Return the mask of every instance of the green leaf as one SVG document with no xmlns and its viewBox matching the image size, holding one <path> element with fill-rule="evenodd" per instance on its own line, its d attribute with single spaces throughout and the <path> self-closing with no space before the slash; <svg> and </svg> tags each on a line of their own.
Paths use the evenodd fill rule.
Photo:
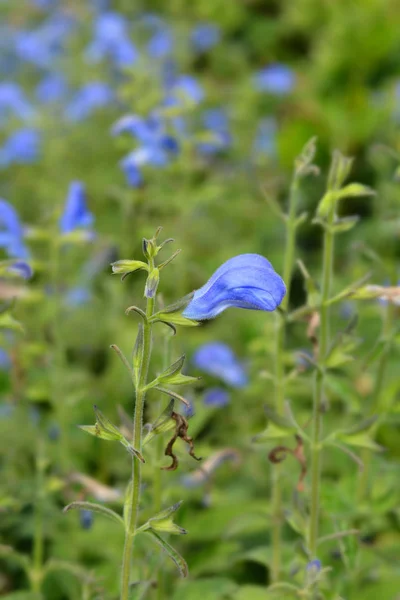
<svg viewBox="0 0 400 600">
<path fill-rule="evenodd" d="M 138 331 L 136 340 L 135 345 L 133 351 L 132 362 L 133 370 L 132 368 L 133 376 L 133 382 L 136 389 L 138 388 L 143 354 L 144 336 L 144 328 L 142 323 L 139 323 Z"/>
<path fill-rule="evenodd" d="M 97 504 L 89 502 L 83 501 L 76 501 L 66 506 L 63 510 L 64 514 L 72 510 L 86 510 L 97 513 L 101 514 L 106 517 L 117 522 L 124 527 L 124 521 L 121 516 L 112 510 L 104 506 Z"/>
<path fill-rule="evenodd" d="M 263 442 L 272 439 L 277 439 L 286 437 L 296 432 L 296 428 L 289 419 L 281 415 L 279 415 L 270 407 L 266 406 L 265 410 L 269 422 L 266 429 L 261 433 L 254 436 L 253 441 L 258 442 Z"/>
<path fill-rule="evenodd" d="M 183 558 L 175 549 L 153 530 L 149 529 L 146 533 L 148 533 L 157 544 L 166 552 L 176 565 L 182 577 L 188 577 L 188 567 L 186 562 Z"/>
<path fill-rule="evenodd" d="M 311 308 L 315 308 L 319 306 L 321 297 L 319 288 L 316 282 L 313 280 L 304 264 L 300 259 L 297 262 L 301 272 L 304 280 L 305 288 L 307 295 L 307 305 Z"/>
<path fill-rule="evenodd" d="M 351 216 L 339 219 L 336 219 L 331 228 L 331 231 L 337 234 L 347 232 L 351 230 L 358 222 L 360 218 L 357 214 L 356 216 Z"/>
<path fill-rule="evenodd" d="M 20 333 L 24 333 L 24 329 L 22 325 L 15 319 L 13 317 L 9 312 L 5 312 L 1 314 L 0 315 L 0 329 L 5 329 L 13 331 Z"/>
<path fill-rule="evenodd" d="M 351 183 L 340 189 L 337 195 L 337 198 L 340 199 L 347 197 L 373 196 L 376 195 L 375 191 L 371 188 L 362 184 L 358 183 Z"/>
</svg>

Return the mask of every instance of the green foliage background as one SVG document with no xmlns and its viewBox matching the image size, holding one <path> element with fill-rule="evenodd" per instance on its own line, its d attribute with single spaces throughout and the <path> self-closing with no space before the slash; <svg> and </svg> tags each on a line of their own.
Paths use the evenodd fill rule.
<svg viewBox="0 0 400 600">
<path fill-rule="evenodd" d="M 117 598 L 122 537 L 111 522 L 96 516 L 89 532 L 81 528 L 78 513 L 61 514 L 65 503 L 87 495 L 70 475 L 81 472 L 121 492 L 129 479 L 129 463 L 122 448 L 84 435 L 76 425 L 93 422 L 93 403 L 117 423 L 119 405 L 132 414 L 133 391 L 128 377 L 108 346 L 116 342 L 129 357 L 135 340 L 136 322 L 123 313 L 127 306 L 141 303 L 144 275 L 140 274 L 121 283 L 110 274 L 109 262 L 118 258 L 141 258 L 141 241 L 162 224 L 166 237 L 174 237 L 182 253 L 165 272 L 160 289 L 166 304 L 201 286 L 222 262 L 239 253 L 254 252 L 266 256 L 281 273 L 284 227 L 265 202 L 262 187 L 285 207 L 295 158 L 310 137 L 318 136 L 317 163 L 323 172 L 302 185 L 301 208 L 311 215 L 299 232 L 299 255 L 314 278 L 319 279 L 321 266 L 321 232 L 311 219 L 323 191 L 332 149 L 355 156 L 352 178 L 376 189 L 376 197 L 347 199 L 342 205 L 343 216 L 357 214 L 362 218 L 356 228 L 340 237 L 336 254 L 334 293 L 370 272 L 372 284 L 397 284 L 399 252 L 399 185 L 394 176 L 399 158 L 400 12 L 397 0 L 281 0 L 190 0 L 136 2 L 119 0 L 111 6 L 131 18 L 152 10 L 164 17 L 176 33 L 179 68 L 196 76 L 207 93 L 202 107 L 225 106 L 231 116 L 232 148 L 209 161 L 199 158 L 190 143 L 165 170 L 147 169 L 142 189 L 127 189 L 117 162 L 130 147 L 126 140 L 111 138 L 110 127 L 122 113 L 117 103 L 73 127 L 43 110 L 37 122 L 44 138 L 41 159 L 36 165 L 13 166 L 1 172 L 0 195 L 15 205 L 24 223 L 47 228 L 54 212 L 61 211 L 70 180 L 85 181 L 98 235 L 92 244 L 70 249 L 63 255 L 61 276 L 64 289 L 85 282 L 84 264 L 97 255 L 101 266 L 90 286 L 93 293 L 91 303 L 75 309 L 63 306 L 60 325 L 65 354 L 59 378 L 59 398 L 54 396 L 51 365 L 54 350 L 51 326 L 51 299 L 45 295 L 47 248 L 35 242 L 34 280 L 28 284 L 29 296 L 15 305 L 14 316 L 24 325 L 25 335 L 11 340 L 6 334 L 2 343 L 12 355 L 12 370 L 0 373 L 1 404 L 14 406 L 11 416 L 0 417 L 1 487 L 0 507 L 2 548 L 0 594 L 10 600 L 33 600 L 22 568 L 8 548 L 27 556 L 31 552 L 37 484 L 35 464 L 40 441 L 45 458 L 45 558 L 52 562 L 42 590 L 45 599 Z M 185 352 L 189 357 L 205 341 L 219 340 L 231 345 L 248 366 L 251 384 L 243 390 L 233 391 L 230 406 L 214 410 L 202 404 L 203 391 L 216 382 L 206 376 L 190 395 L 196 409 L 189 426 L 199 455 L 206 457 L 223 448 L 235 448 L 240 460 L 226 463 L 216 471 L 208 488 L 185 488 L 182 477 L 198 467 L 180 446 L 180 470 L 162 475 L 164 506 L 185 500 L 177 521 L 190 532 L 176 543 L 191 569 L 189 579 L 181 582 L 166 558 L 163 595 L 139 585 L 136 598 L 257 600 L 266 597 L 270 563 L 270 466 L 268 454 L 274 444 L 256 445 L 250 440 L 267 425 L 263 405 L 274 401 L 270 373 L 273 367 L 275 321 L 269 313 L 232 310 L 199 328 L 181 330 L 172 344 L 174 358 Z M 325 544 L 321 549 L 322 565 L 332 568 L 322 588 L 324 597 L 351 600 L 398 600 L 400 596 L 399 427 L 398 308 L 394 309 L 392 345 L 383 397 L 388 412 L 376 438 L 386 451 L 373 457 L 368 501 L 357 502 L 357 465 L 335 449 L 325 452 L 323 464 L 322 535 L 357 527 L 360 535 Z M 329 411 L 325 417 L 327 432 L 354 424 L 369 415 L 377 364 L 361 368 L 381 330 L 383 304 L 368 302 L 349 307 L 358 314 L 357 335 L 360 339 L 355 361 L 336 370 L 329 378 Z M 308 483 L 303 494 L 296 491 L 297 465 L 288 457 L 283 466 L 287 523 L 284 530 L 285 581 L 302 583 L 306 561 L 301 545 L 299 508 L 307 503 Z M 73 37 L 61 66 L 76 84 L 108 77 L 105 67 L 85 65 L 81 53 L 90 36 L 89 2 L 73 0 L 64 3 L 81 21 L 80 34 Z M 116 90 L 137 114 L 147 114 L 159 98 L 158 84 L 146 69 L 135 71 Z M 287 63 L 297 75 L 295 90 L 285 98 L 256 92 L 252 82 L 253 72 L 271 62 Z M 193 24 L 208 20 L 220 25 L 223 41 L 200 59 L 187 51 L 186 38 Z M 311 414 L 312 375 L 307 369 L 286 389 L 299 423 L 306 424 Z M 276 157 L 257 156 L 252 147 L 259 120 L 269 115 L 277 119 Z M 160 556 L 145 540 L 138 539 L 133 579 L 148 580 Z M 39 17 L 27 2 L 0 2 L 0 14 L 4 23 L 35 22 Z M 296 365 L 295 350 L 311 350 L 304 321 L 290 326 L 286 359 L 288 371 Z M 63 428 L 67 433 L 68 447 L 51 440 L 47 432 L 57 419 L 56 402 L 63 403 Z M 300 307 L 305 300 L 304 281 L 296 268 L 289 308 Z M 163 329 L 156 331 L 152 372 L 161 371 L 165 337 Z M 151 476 L 146 470 L 141 520 L 152 515 Z M 345 328 L 344 305 L 333 308 L 334 331 Z M 150 392 L 146 420 L 156 417 L 160 398 Z M 18 77 L 28 91 L 35 84 L 28 66 Z M 190 117 L 199 120 L 200 109 L 194 107 Z M 282 590 L 275 598 L 293 597 Z M 122 497 L 114 505 L 121 509 Z"/>
</svg>

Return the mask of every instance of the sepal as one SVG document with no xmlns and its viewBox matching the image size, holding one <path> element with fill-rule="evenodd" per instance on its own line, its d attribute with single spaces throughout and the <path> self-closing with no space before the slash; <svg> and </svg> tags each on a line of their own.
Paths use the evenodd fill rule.
<svg viewBox="0 0 400 600">
<path fill-rule="evenodd" d="M 96 422 L 94 426 L 85 425 L 79 426 L 79 428 L 96 437 L 109 441 L 116 441 L 122 444 L 132 456 L 136 457 L 141 462 L 145 462 L 143 457 L 140 452 L 137 451 L 111 422 L 95 405 L 94 408 L 96 418 Z"/>
<path fill-rule="evenodd" d="M 137 529 L 136 533 L 147 531 L 150 529 L 155 532 L 160 533 L 164 533 L 178 535 L 184 535 L 188 532 L 183 528 L 174 523 L 173 518 L 174 513 L 180 508 L 182 501 L 181 501 L 158 513 L 152 517 L 143 525 Z"/>
<path fill-rule="evenodd" d="M 117 274 L 122 275 L 122 279 L 123 279 L 133 272 L 140 270 L 144 270 L 149 271 L 149 267 L 145 262 L 137 260 L 120 260 L 115 262 L 111 263 L 112 271 L 113 274 Z"/>
</svg>

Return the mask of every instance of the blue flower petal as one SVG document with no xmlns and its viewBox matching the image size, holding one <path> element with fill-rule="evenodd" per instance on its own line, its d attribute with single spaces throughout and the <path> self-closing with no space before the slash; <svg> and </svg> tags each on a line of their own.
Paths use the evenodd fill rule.
<svg viewBox="0 0 400 600">
<path fill-rule="evenodd" d="M 61 216 L 60 223 L 60 228 L 62 233 L 69 233 L 78 228 L 87 228 L 91 226 L 94 219 L 92 213 L 88 210 L 87 205 L 86 194 L 84 185 L 78 181 L 73 181 L 70 185 L 63 215 Z"/>
<path fill-rule="evenodd" d="M 215 387 L 208 390 L 205 395 L 203 400 L 205 405 L 210 406 L 221 408 L 229 404 L 230 400 L 230 396 L 228 392 L 222 388 Z"/>
<path fill-rule="evenodd" d="M 265 258 L 256 254 L 243 254 L 228 260 L 218 269 L 204 286 L 195 292 L 193 299 L 183 312 L 184 317 L 200 321 L 214 318 L 227 308 L 233 307 L 256 310 L 271 311 L 275 310 L 282 301 L 287 289 L 282 279 L 274 270 L 270 262 Z"/>
</svg>

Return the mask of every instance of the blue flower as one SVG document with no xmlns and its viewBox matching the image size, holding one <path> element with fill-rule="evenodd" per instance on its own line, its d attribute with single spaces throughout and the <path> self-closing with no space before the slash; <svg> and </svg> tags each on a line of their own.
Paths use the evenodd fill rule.
<svg viewBox="0 0 400 600">
<path fill-rule="evenodd" d="M 119 120 L 113 127 L 111 132 L 115 135 L 126 132 L 131 134 L 139 142 L 139 146 L 125 157 L 121 161 L 120 165 L 126 176 L 128 185 L 132 187 L 138 187 L 142 184 L 143 180 L 141 168 L 146 165 L 150 165 L 156 167 L 164 167 L 170 162 L 171 158 L 179 152 L 179 145 L 177 139 L 166 132 L 166 127 L 164 121 L 157 114 L 152 114 L 149 118 L 145 119 L 134 115 L 128 115 Z"/>
<path fill-rule="evenodd" d="M 193 76 L 184 74 L 178 76 L 172 77 L 167 86 L 167 95 L 165 99 L 165 106 L 183 106 L 189 102 L 196 105 L 202 101 L 204 97 L 204 92 L 201 86 Z"/>
<path fill-rule="evenodd" d="M 210 109 L 204 112 L 203 117 L 203 123 L 207 131 L 210 135 L 210 138 L 197 144 L 197 149 L 203 154 L 208 155 L 212 155 L 228 148 L 231 144 L 231 135 L 229 131 L 229 127 L 228 118 L 224 110 L 219 108 L 215 109 Z"/>
<path fill-rule="evenodd" d="M 37 98 L 41 103 L 46 104 L 60 102 L 65 96 L 67 92 L 67 84 L 65 78 L 61 74 L 55 73 L 50 73 L 43 78 L 37 86 L 35 92 Z"/>
<path fill-rule="evenodd" d="M 318 559 L 314 559 L 308 563 L 306 567 L 307 571 L 311 571 L 310 570 L 319 572 L 321 570 L 322 566 L 321 561 Z"/>
<path fill-rule="evenodd" d="M 5 167 L 13 163 L 22 164 L 27 164 L 35 162 L 39 155 L 40 135 L 38 131 L 30 128 L 25 128 L 16 131 L 9 136 L 2 147 L 0 149 L 0 166 Z"/>
<path fill-rule="evenodd" d="M 205 394 L 203 400 L 205 405 L 209 406 L 218 407 L 223 407 L 229 404 L 230 400 L 230 395 L 224 388 L 215 387 L 208 390 Z"/>
<path fill-rule="evenodd" d="M 9 82 L 0 83 L 0 122 L 8 118 L 13 115 L 23 120 L 28 120 L 34 116 L 34 111 L 32 107 L 26 99 L 22 90 L 17 84 Z"/>
<path fill-rule="evenodd" d="M 166 27 L 162 27 L 157 30 L 152 36 L 149 41 L 147 45 L 147 50 L 150 56 L 151 57 L 157 59 L 164 58 L 170 54 L 172 50 L 173 46 L 173 39 L 170 31 Z"/>
<path fill-rule="evenodd" d="M 282 279 L 274 270 L 270 262 L 265 258 L 256 254 L 243 254 L 228 260 L 216 271 L 205 285 L 194 293 L 193 299 L 182 313 L 187 318 L 200 321 L 214 318 L 223 311 L 230 307 L 269 311 L 275 310 L 281 302 L 286 292 L 286 288 Z"/>
<path fill-rule="evenodd" d="M 108 57 L 117 67 L 131 66 L 137 58 L 137 52 L 135 47 L 129 38 L 127 23 L 126 19 L 122 15 L 115 12 L 107 12 L 99 16 L 95 23 L 94 39 L 87 49 L 86 54 L 87 58 L 93 62 L 98 62 Z"/>
<path fill-rule="evenodd" d="M 7 271 L 13 274 L 15 274 L 24 279 L 29 279 L 32 277 L 33 273 L 32 267 L 24 261 L 19 260 L 14 262 L 7 267 Z"/>
<path fill-rule="evenodd" d="M 220 38 L 220 30 L 218 26 L 213 24 L 203 23 L 205 24 L 200 24 L 194 27 L 191 33 L 190 38 L 191 43 L 194 49 L 198 52 L 205 52 L 214 46 L 219 42 Z"/>
<path fill-rule="evenodd" d="M 70 185 L 69 189 L 63 214 L 60 219 L 60 229 L 62 233 L 67 234 L 79 228 L 90 228 L 94 220 L 92 213 L 87 209 L 87 201 L 85 188 L 82 182 L 77 181 L 73 181 Z"/>
<path fill-rule="evenodd" d="M 65 296 L 65 300 L 67 305 L 72 308 L 76 308 L 84 305 L 88 303 L 91 299 L 91 294 L 88 288 L 82 286 L 78 286 L 71 289 L 67 292 Z"/>
<path fill-rule="evenodd" d="M 23 241 L 23 229 L 16 211 L 8 202 L 3 199 L 0 199 L 0 247 L 5 249 L 8 255 L 12 257 L 25 259 L 28 255 L 28 251 Z"/>
<path fill-rule="evenodd" d="M 295 77 L 293 71 L 287 66 L 280 64 L 273 64 L 257 72 L 254 78 L 255 87 L 260 91 L 267 92 L 272 94 L 281 95 L 285 95 L 291 92 L 295 83 Z"/>
<path fill-rule="evenodd" d="M 10 356 L 6 350 L 2 348 L 0 348 L 0 370 L 4 370 L 5 371 L 10 369 L 12 365 L 11 359 Z M 0 418 L 6 416 L 10 416 L 11 412 L 9 414 L 5 414 L 6 411 L 7 411 L 7 407 L 11 411 L 13 407 L 13 406 L 8 404 L 2 403 L 4 404 L 0 404 Z M 2 409 L 6 409 L 4 413 Z"/>
<path fill-rule="evenodd" d="M 92 82 L 83 86 L 76 94 L 66 109 L 66 118 L 71 121 L 76 122 L 81 121 L 89 117 L 92 113 L 98 109 L 103 108 L 110 104 L 114 99 L 114 94 L 112 89 L 108 84 L 101 82 Z"/>
<path fill-rule="evenodd" d="M 229 385 L 240 388 L 246 385 L 248 381 L 246 373 L 243 366 L 237 358 L 232 349 L 226 344 L 217 341 L 204 344 L 195 352 L 192 361 L 195 366 L 206 373 L 216 376 Z"/>
<path fill-rule="evenodd" d="M 45 21 L 37 28 L 33 30 L 27 30 L 18 32 L 15 42 L 15 49 L 17 56 L 23 60 L 36 66 L 43 69 L 47 69 L 51 67 L 55 59 L 63 53 L 65 42 L 72 30 L 75 22 L 71 15 L 64 13 L 56 13 Z"/>
</svg>

